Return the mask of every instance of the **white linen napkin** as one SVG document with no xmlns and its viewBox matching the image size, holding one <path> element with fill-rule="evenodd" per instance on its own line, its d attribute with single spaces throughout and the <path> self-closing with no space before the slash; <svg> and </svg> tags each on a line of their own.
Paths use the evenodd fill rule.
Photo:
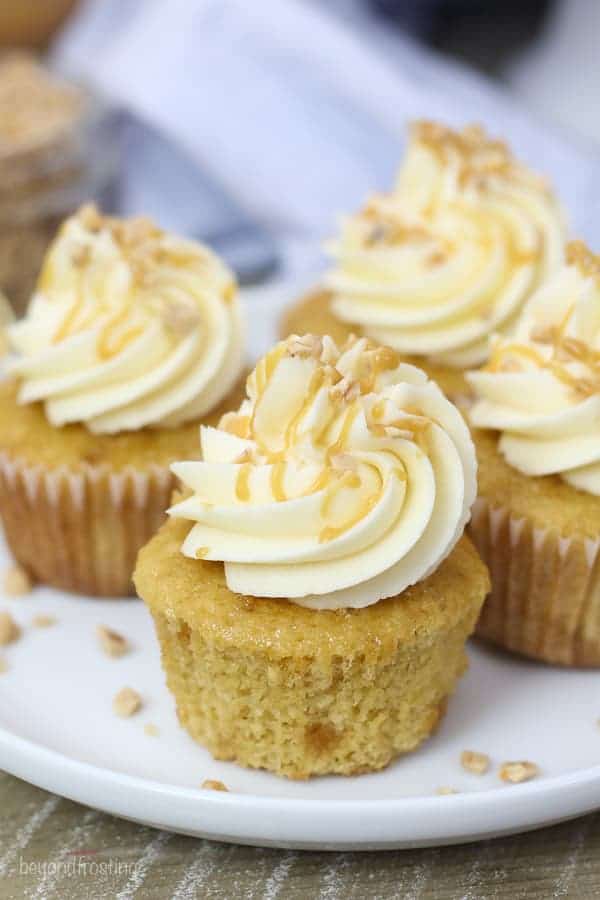
<svg viewBox="0 0 600 900">
<path fill-rule="evenodd" d="M 221 203 L 213 185 L 224 187 L 246 215 L 270 229 L 278 240 L 283 262 L 278 276 L 265 285 L 243 291 L 248 304 L 249 348 L 254 358 L 264 353 L 274 338 L 281 309 L 314 282 L 325 262 L 320 241 L 335 231 L 339 214 L 356 209 L 370 191 L 391 187 L 400 160 L 408 121 L 423 116 L 458 126 L 475 121 L 485 124 L 492 134 L 505 138 L 522 158 L 552 179 L 569 213 L 573 233 L 600 250 L 600 160 L 594 151 L 546 125 L 505 91 L 465 67 L 431 53 L 371 14 L 358 0 L 228 0 L 86 0 L 54 48 L 54 61 L 66 72 L 84 78 L 181 147 L 197 167 L 198 181 L 189 192 L 181 172 L 169 171 L 153 150 L 132 142 L 126 162 L 126 212 L 149 212 L 170 228 L 207 236 L 231 220 L 231 203 Z"/>
<path fill-rule="evenodd" d="M 600 162 L 594 152 L 539 121 L 508 94 L 471 71 L 432 54 L 366 12 L 356 0 L 333 0 L 329 5 L 294 0 L 87 0 L 56 46 L 55 57 L 64 70 L 81 75 L 179 143 L 209 176 L 215 177 L 251 215 L 280 233 L 316 240 L 333 231 L 337 214 L 358 206 L 369 191 L 391 185 L 400 158 L 407 122 L 414 117 L 431 117 L 453 124 L 478 121 L 509 141 L 517 153 L 552 179 L 570 213 L 573 231 L 598 248 L 600 240 L 596 223 L 600 218 Z M 155 182 L 161 172 L 147 173 Z"/>
</svg>

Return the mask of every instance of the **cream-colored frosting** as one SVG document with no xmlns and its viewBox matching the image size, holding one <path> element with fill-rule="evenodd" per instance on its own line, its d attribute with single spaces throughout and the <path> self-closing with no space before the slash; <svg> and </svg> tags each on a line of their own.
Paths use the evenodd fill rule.
<svg viewBox="0 0 600 900">
<path fill-rule="evenodd" d="M 193 494 L 173 507 L 169 514 L 195 522 L 181 549 L 187 557 L 223 561 L 229 589 L 245 595 L 286 598 L 315 609 L 363 607 L 397 594 L 430 574 L 451 551 L 464 530 L 476 492 L 476 460 L 469 431 L 458 411 L 420 369 L 401 363 L 395 351 L 374 345 L 365 338 L 350 341 L 340 352 L 332 340 L 308 335 L 281 342 L 260 361 L 248 380 L 248 397 L 237 412 L 225 415 L 218 428 L 201 428 L 202 462 L 179 462 L 171 468 Z"/>
<path fill-rule="evenodd" d="M 328 246 L 336 264 L 325 280 L 333 294 L 332 309 L 340 319 L 360 326 L 365 334 L 404 353 L 434 358 L 437 362 L 458 368 L 481 365 L 488 356 L 490 335 L 495 332 L 511 333 L 523 305 L 539 283 L 563 261 L 564 226 L 559 206 L 544 181 L 514 160 L 504 143 L 490 140 L 477 126 L 457 132 L 422 121 L 413 126 L 411 138 L 395 192 L 373 198 L 359 214 L 343 221 L 340 238 Z"/>
<path fill-rule="evenodd" d="M 19 403 L 43 401 L 48 420 L 56 426 L 79 421 L 98 434 L 134 430 L 147 426 L 173 427 L 209 412 L 228 393 L 242 372 L 244 357 L 242 320 L 233 274 L 207 247 L 163 232 L 147 219 L 119 220 L 101 216 L 89 205 L 65 222 L 47 254 L 34 296 L 25 317 L 8 329 L 9 343 L 17 355 L 7 369 L 21 380 Z"/>
<path fill-rule="evenodd" d="M 581 242 L 573 242 L 567 248 L 567 264 L 536 292 L 527 305 L 514 339 L 496 339 L 490 362 L 484 369 L 466 376 L 479 397 L 469 413 L 474 426 L 501 431 L 499 448 L 509 463 L 523 473 L 535 476 L 557 474 L 574 487 L 600 496 L 600 257 L 594 257 Z"/>
</svg>

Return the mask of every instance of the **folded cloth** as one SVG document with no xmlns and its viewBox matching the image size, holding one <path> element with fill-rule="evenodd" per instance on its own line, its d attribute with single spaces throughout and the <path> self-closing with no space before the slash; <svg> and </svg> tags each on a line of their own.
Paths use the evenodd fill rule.
<svg viewBox="0 0 600 900">
<path fill-rule="evenodd" d="M 431 53 L 371 15 L 365 6 L 351 0 L 333 0 L 328 4 L 297 0 L 87 0 L 60 38 L 53 53 L 61 68 L 84 78 L 181 145 L 205 173 L 216 178 L 250 214 L 281 234 L 316 240 L 335 229 L 335 216 L 360 204 L 368 192 L 391 185 L 401 155 L 407 121 L 416 117 L 434 118 L 456 126 L 479 120 L 493 133 L 507 139 L 521 157 L 553 180 L 571 216 L 572 231 L 598 247 L 593 225 L 600 219 L 600 160 L 586 144 L 573 142 L 519 106 L 513 97 L 474 72 Z M 147 173 L 155 180 L 161 173 Z"/>
</svg>

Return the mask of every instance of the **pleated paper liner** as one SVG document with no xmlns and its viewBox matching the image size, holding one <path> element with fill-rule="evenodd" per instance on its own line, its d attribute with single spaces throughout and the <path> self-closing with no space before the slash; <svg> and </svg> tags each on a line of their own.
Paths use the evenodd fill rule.
<svg viewBox="0 0 600 900">
<path fill-rule="evenodd" d="M 65 590 L 89 595 L 119 597 L 134 593 L 131 579 L 138 551 L 157 530 L 164 518 L 175 482 L 168 468 L 158 466 L 143 472 L 130 468 L 114 472 L 105 464 L 95 466 L 85 464 L 75 471 L 64 467 L 53 469 L 27 465 L 0 453 L 0 512 L 7 541 L 15 560 L 40 582 Z"/>
<path fill-rule="evenodd" d="M 600 666 L 600 534 L 597 540 L 563 536 L 553 529 L 536 527 L 526 518 L 516 518 L 507 508 L 490 506 L 485 499 L 479 498 L 474 507 L 469 532 L 491 574 L 492 590 L 485 602 L 476 630 L 478 635 L 512 651 L 551 663 L 569 666 Z"/>
</svg>

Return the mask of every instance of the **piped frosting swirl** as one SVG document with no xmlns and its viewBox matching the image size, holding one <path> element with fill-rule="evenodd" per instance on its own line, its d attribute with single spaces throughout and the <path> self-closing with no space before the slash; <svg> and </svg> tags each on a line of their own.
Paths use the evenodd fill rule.
<svg viewBox="0 0 600 900">
<path fill-rule="evenodd" d="M 148 426 L 173 427 L 209 412 L 230 390 L 243 371 L 243 326 L 234 276 L 215 254 L 203 245 L 165 233 L 146 218 L 120 220 L 102 216 L 90 205 L 66 221 L 47 253 L 35 294 L 24 319 L 8 328 L 9 343 L 16 356 L 8 366 L 9 372 L 20 379 L 19 403 L 43 401 L 48 420 L 55 426 L 81 421 L 93 432 L 106 433 L 135 430 Z"/>
<path fill-rule="evenodd" d="M 473 444 L 462 416 L 420 369 L 401 363 L 396 351 L 375 345 L 365 338 L 350 340 L 340 351 L 331 339 L 307 335 L 282 341 L 260 361 L 247 381 L 248 396 L 238 411 L 224 416 L 218 428 L 201 427 L 202 461 L 178 462 L 172 468 L 192 494 L 169 510 L 171 515 L 194 522 L 181 549 L 186 557 L 223 561 L 228 586 L 235 592 L 251 596 L 287 598 L 313 609 L 363 607 L 396 594 L 430 574 L 449 553 L 463 532 L 476 491 L 476 465 Z"/>
<path fill-rule="evenodd" d="M 536 292 L 527 305 L 514 339 L 496 338 L 488 366 L 467 376 L 478 398 L 469 414 L 474 426 L 501 431 L 499 448 L 509 463 L 525 474 L 535 476 L 557 474 L 574 487 L 600 496 L 600 257 L 594 255 L 580 242 L 572 242 L 567 249 L 567 264 Z"/>
<path fill-rule="evenodd" d="M 440 364 L 461 368 L 479 365 L 487 360 L 490 335 L 495 332 L 510 333 L 524 304 L 539 283 L 562 263 L 564 238 L 563 215 L 545 181 L 516 161 L 503 142 L 491 140 L 476 125 L 457 132 L 429 122 L 418 122 L 413 126 L 406 156 L 394 193 L 374 196 L 358 214 L 343 221 L 339 239 L 328 245 L 335 264 L 325 281 L 333 293 L 332 309 L 340 319 L 360 326 L 367 335 L 406 354 L 430 357 Z"/>
</svg>

